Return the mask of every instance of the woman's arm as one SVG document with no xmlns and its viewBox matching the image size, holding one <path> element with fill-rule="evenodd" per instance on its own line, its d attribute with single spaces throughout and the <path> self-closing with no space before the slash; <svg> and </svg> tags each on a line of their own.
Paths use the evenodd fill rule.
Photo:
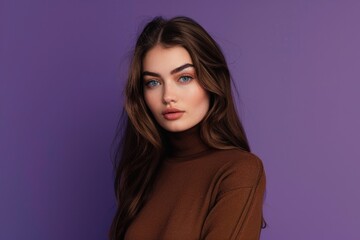
<svg viewBox="0 0 360 240">
<path fill-rule="evenodd" d="M 257 240 L 260 236 L 262 221 L 262 211 L 263 199 L 265 188 L 265 173 L 260 159 L 254 158 L 244 160 L 243 164 L 238 164 L 234 170 L 222 181 L 220 189 L 215 201 L 209 212 L 204 224 L 201 235 L 201 239 L 210 240 L 230 239 L 231 240 Z"/>
</svg>

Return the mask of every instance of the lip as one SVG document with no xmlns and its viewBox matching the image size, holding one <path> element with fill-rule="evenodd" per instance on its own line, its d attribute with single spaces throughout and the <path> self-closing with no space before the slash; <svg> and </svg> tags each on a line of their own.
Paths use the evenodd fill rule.
<svg viewBox="0 0 360 240">
<path fill-rule="evenodd" d="M 163 117 L 168 120 L 176 120 L 182 117 L 182 116 L 184 112 L 184 111 L 174 108 L 169 108 L 165 110 L 162 113 Z"/>
</svg>

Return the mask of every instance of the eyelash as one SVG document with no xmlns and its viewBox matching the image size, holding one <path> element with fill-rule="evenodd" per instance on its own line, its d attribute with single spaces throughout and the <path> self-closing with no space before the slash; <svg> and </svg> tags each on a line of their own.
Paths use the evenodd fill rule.
<svg viewBox="0 0 360 240">
<path fill-rule="evenodd" d="M 185 81 L 185 83 L 189 82 L 194 78 L 188 75 L 183 75 L 185 76 L 181 76 L 179 79 L 180 82 L 180 79 L 184 78 L 188 78 L 188 81 Z M 184 83 L 184 82 L 183 81 L 183 83 Z"/>
<path fill-rule="evenodd" d="M 188 75 L 182 75 L 184 76 L 180 76 L 178 80 L 181 84 L 186 84 L 193 80 L 193 77 Z M 150 80 L 144 83 L 146 84 L 144 84 L 146 87 L 151 88 L 155 87 L 161 83 L 157 80 Z M 184 81 L 182 81 L 180 80 L 184 78 L 188 79 Z M 155 83 L 156 83 L 158 84 L 156 85 L 151 85 Z"/>
<path fill-rule="evenodd" d="M 159 81 L 155 80 L 150 80 L 146 82 L 145 81 L 145 86 L 149 88 L 152 88 L 156 86 L 151 86 L 150 87 L 151 83 L 156 83 L 154 82 L 159 83 Z"/>
</svg>

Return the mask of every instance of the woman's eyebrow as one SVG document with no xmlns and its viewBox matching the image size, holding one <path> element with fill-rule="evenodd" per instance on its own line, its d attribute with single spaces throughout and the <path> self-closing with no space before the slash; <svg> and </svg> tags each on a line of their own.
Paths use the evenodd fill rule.
<svg viewBox="0 0 360 240">
<path fill-rule="evenodd" d="M 193 64 L 187 63 L 185 64 L 180 66 L 170 71 L 172 72 L 169 73 L 173 74 L 177 73 L 185 69 L 190 67 L 194 67 Z M 142 74 L 143 76 L 147 75 L 149 76 L 160 77 L 160 74 L 148 71 L 144 71 Z"/>
<path fill-rule="evenodd" d="M 172 70 L 170 73 L 173 74 L 177 73 L 189 67 L 194 67 L 192 64 L 188 63 L 185 64 Z"/>
<path fill-rule="evenodd" d="M 149 76 L 160 77 L 160 74 L 152 72 L 146 71 L 145 70 L 142 74 L 142 76 L 148 75 Z"/>
</svg>

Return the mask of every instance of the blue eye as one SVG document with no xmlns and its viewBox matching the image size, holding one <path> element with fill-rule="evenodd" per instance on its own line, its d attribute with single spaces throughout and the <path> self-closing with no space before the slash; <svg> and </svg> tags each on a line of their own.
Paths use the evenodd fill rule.
<svg viewBox="0 0 360 240">
<path fill-rule="evenodd" d="M 147 81 L 145 84 L 146 86 L 150 88 L 155 87 L 159 85 L 160 85 L 159 81 L 153 80 L 149 80 L 151 81 Z"/>
<path fill-rule="evenodd" d="M 179 81 L 185 83 L 191 81 L 193 78 L 189 76 L 181 76 L 179 79 Z"/>
</svg>

